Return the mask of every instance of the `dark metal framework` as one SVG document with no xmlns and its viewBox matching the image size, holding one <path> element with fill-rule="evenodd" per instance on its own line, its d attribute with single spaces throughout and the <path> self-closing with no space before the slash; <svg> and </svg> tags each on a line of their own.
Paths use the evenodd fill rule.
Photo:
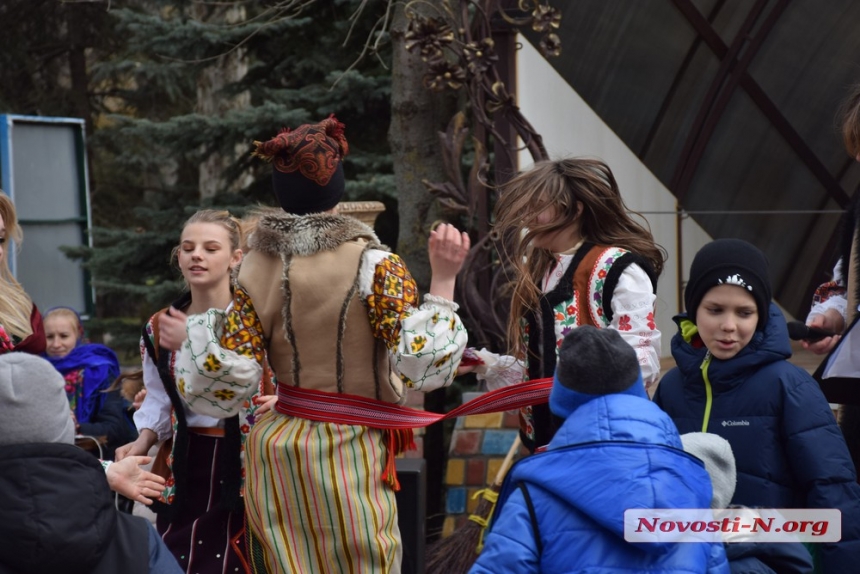
<svg viewBox="0 0 860 574">
<path fill-rule="evenodd" d="M 850 84 L 860 81 L 860 41 L 850 23 L 860 18 L 860 6 L 847 0 L 819 3 L 809 0 L 670 0 L 642 3 L 619 0 L 582 0 L 560 6 L 564 24 L 559 31 L 566 57 L 549 62 L 656 175 L 677 198 L 679 218 L 690 215 L 713 236 L 739 236 L 758 244 L 770 255 L 776 297 L 792 314 L 805 314 L 813 288 L 825 279 L 834 261 L 839 232 L 835 212 L 844 208 L 860 186 L 860 170 L 841 148 L 834 119 L 838 102 Z"/>
<path fill-rule="evenodd" d="M 682 204 L 692 178 L 714 131 L 735 90 L 740 85 L 833 198 L 844 208 L 850 198 L 838 182 L 758 84 L 747 72 L 751 63 L 765 39 L 771 32 L 791 0 L 778 0 L 754 35 L 750 35 L 770 0 L 758 0 L 750 5 L 750 10 L 741 28 L 730 46 L 726 46 L 710 22 L 698 10 L 690 0 L 671 0 L 698 33 L 705 43 L 721 61 L 720 68 L 712 83 L 696 117 L 695 126 L 690 132 L 677 166 L 670 188 Z"/>
<path fill-rule="evenodd" d="M 833 175 L 752 76 L 748 72 L 749 67 L 765 40 L 774 28 L 792 0 L 778 0 L 770 9 L 756 30 L 756 25 L 765 12 L 770 0 L 759 0 L 749 3 L 749 12 L 731 44 L 727 46 L 712 25 L 713 19 L 726 2 L 722 0 L 715 5 L 707 20 L 690 0 L 671 0 L 698 34 L 701 39 L 721 62 L 719 69 L 697 114 L 693 129 L 689 133 L 675 170 L 670 187 L 682 205 L 702 156 L 721 117 L 738 86 L 745 91 L 826 191 L 842 208 L 847 207 L 850 197 L 839 181 L 853 161 L 847 158 L 837 177 Z M 808 289 L 810 291 L 827 270 L 829 260 L 823 256 L 818 262 Z M 838 233 L 833 233 L 825 247 L 828 253 L 834 252 L 839 238 Z M 818 209 L 824 209 L 827 201 L 823 200 Z M 802 234 L 809 234 L 809 223 Z"/>
<path fill-rule="evenodd" d="M 539 0 L 441 0 L 438 18 L 413 18 L 412 49 L 420 49 L 429 69 L 425 84 L 430 89 L 463 89 L 469 103 L 463 115 L 456 117 L 440 140 L 448 165 L 449 181 L 427 185 L 451 212 L 465 216 L 476 241 L 464 274 L 460 299 L 478 343 L 501 348 L 507 307 L 504 297 L 505 274 L 500 241 L 490 230 L 490 212 L 498 186 L 515 171 L 516 138 L 520 137 L 535 160 L 547 158 L 540 138 L 515 104 L 512 88 L 516 31 L 521 32 L 548 57 L 565 50 L 565 57 L 550 62 L 655 173 L 678 199 L 680 217 L 689 212 L 713 235 L 730 234 L 758 242 L 772 258 L 777 298 L 796 314 L 802 314 L 811 293 L 832 265 L 839 234 L 833 211 L 845 207 L 854 193 L 856 170 L 851 159 L 833 155 L 842 151 L 833 141 L 822 147 L 820 137 L 829 125 L 812 134 L 795 104 L 791 120 L 786 114 L 785 85 L 761 70 L 765 56 L 774 58 L 774 46 L 798 37 L 797 11 L 810 10 L 812 0 L 668 0 L 664 2 L 630 3 L 625 0 L 583 0 L 554 8 Z M 781 151 L 778 160 L 764 156 L 757 165 L 730 165 L 739 158 L 724 150 L 736 141 L 717 138 L 743 109 L 743 113 L 756 113 L 754 135 Z M 675 35 L 674 41 L 645 52 L 661 71 L 678 62 L 667 82 L 651 85 L 628 70 L 642 63 L 635 51 L 661 35 Z M 618 89 L 647 93 L 655 108 L 628 106 Z M 795 182 L 792 189 L 761 188 L 761 180 L 784 168 L 783 184 Z M 769 219 L 761 205 L 779 205 L 796 220 Z M 819 9 L 860 15 L 860 10 L 844 0 Z M 732 172 L 726 181 L 702 184 L 717 171 Z M 474 154 L 470 175 L 462 177 L 464 153 Z M 732 223 L 732 213 L 756 213 L 757 219 Z M 839 49 L 853 56 L 855 40 L 843 38 Z M 660 27 L 658 33 L 639 25 L 632 13 Z M 801 190 L 806 181 L 822 190 L 818 195 Z M 607 29 L 616 35 L 596 49 L 591 47 L 604 41 Z M 841 93 L 847 86 L 832 84 L 831 94 Z M 819 121 L 824 115 L 822 102 L 815 111 Z M 743 179 L 769 161 L 770 165 Z M 778 236 L 790 232 L 789 242 Z M 795 28 L 785 39 L 785 28 Z"/>
</svg>

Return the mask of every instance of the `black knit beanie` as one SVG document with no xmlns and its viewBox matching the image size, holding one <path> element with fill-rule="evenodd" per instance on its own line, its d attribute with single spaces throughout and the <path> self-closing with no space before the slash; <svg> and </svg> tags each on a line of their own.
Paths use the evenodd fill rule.
<svg viewBox="0 0 860 574">
<path fill-rule="evenodd" d="M 265 142 L 255 142 L 256 148 L 254 155 L 273 163 L 273 190 L 280 206 L 288 213 L 299 215 L 328 211 L 339 203 L 345 191 L 345 183 L 342 160 L 348 152 L 348 145 L 344 135 L 344 126 L 333 115 L 317 124 L 305 124 L 293 130 L 284 129 L 274 138 Z"/>
<path fill-rule="evenodd" d="M 719 239 L 705 245 L 696 255 L 691 266 L 689 278 L 685 291 L 685 304 L 688 316 L 695 324 L 697 309 L 705 295 L 711 288 L 724 284 L 732 284 L 746 289 L 754 298 L 758 313 L 757 329 L 761 330 L 767 322 L 769 307 L 772 295 L 767 258 L 758 248 L 748 242 L 738 239 Z"/>
</svg>

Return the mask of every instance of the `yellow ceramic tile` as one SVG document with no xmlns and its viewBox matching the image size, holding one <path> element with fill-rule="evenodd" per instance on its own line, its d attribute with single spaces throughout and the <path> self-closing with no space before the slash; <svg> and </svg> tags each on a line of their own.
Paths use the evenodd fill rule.
<svg viewBox="0 0 860 574">
<path fill-rule="evenodd" d="M 455 516 L 448 516 L 444 518 L 442 533 L 442 538 L 446 538 L 454 532 L 455 528 Z"/>
<path fill-rule="evenodd" d="M 445 483 L 448 485 L 463 485 L 465 480 L 465 460 L 463 459 L 452 458 L 448 460 L 446 471 L 446 476 Z"/>
<path fill-rule="evenodd" d="M 503 419 L 503 413 L 491 413 L 476 415 L 472 415 L 465 418 L 464 426 L 467 428 L 501 428 Z"/>
<path fill-rule="evenodd" d="M 486 484 L 487 482 L 488 487 L 494 479 L 502 464 L 504 459 L 502 458 L 495 458 L 487 460 L 487 479 Z"/>
</svg>

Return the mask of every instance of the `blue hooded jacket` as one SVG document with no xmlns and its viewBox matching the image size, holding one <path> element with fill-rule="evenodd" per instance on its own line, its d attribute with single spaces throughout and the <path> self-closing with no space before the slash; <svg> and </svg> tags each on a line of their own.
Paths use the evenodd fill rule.
<svg viewBox="0 0 860 574">
<path fill-rule="evenodd" d="M 678 366 L 662 378 L 653 400 L 670 415 L 681 433 L 708 432 L 720 435 L 731 444 L 736 459 L 737 484 L 732 503 L 743 506 L 773 508 L 839 508 L 842 512 L 842 539 L 841 543 L 820 545 L 822 566 L 827 573 L 856 572 L 860 561 L 860 490 L 851 458 L 831 410 L 818 385 L 806 371 L 787 362 L 791 352 L 785 318 L 777 306 L 771 303 L 767 323 L 737 355 L 727 360 L 714 359 L 702 344 L 694 324 L 683 314 L 674 318 L 681 330 L 672 338 L 672 353 Z"/>
<path fill-rule="evenodd" d="M 623 394 L 596 396 L 581 405 L 567 418 L 550 443 L 546 452 L 532 455 L 516 463 L 510 470 L 500 493 L 493 524 L 471 574 L 633 572 L 694 573 L 729 572 L 722 544 L 708 543 L 629 543 L 624 540 L 624 511 L 631 508 L 709 508 L 712 495 L 709 477 L 700 461 L 684 452 L 676 429 L 669 417 L 645 398 Z M 540 551 L 522 490 L 517 487 L 521 481 L 526 485 L 534 509 L 540 535 Z"/>
</svg>

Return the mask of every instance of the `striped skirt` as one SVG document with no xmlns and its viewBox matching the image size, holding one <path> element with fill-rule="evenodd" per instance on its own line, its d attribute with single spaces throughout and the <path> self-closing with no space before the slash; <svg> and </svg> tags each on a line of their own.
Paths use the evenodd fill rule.
<svg viewBox="0 0 860 574">
<path fill-rule="evenodd" d="M 402 551 L 394 492 L 381 479 L 386 457 L 381 431 L 361 426 L 314 422 L 270 412 L 258 419 L 248 437 L 245 454 L 246 467 L 245 500 L 250 549 L 254 572 L 314 574 L 343 573 L 400 574 Z"/>
</svg>

